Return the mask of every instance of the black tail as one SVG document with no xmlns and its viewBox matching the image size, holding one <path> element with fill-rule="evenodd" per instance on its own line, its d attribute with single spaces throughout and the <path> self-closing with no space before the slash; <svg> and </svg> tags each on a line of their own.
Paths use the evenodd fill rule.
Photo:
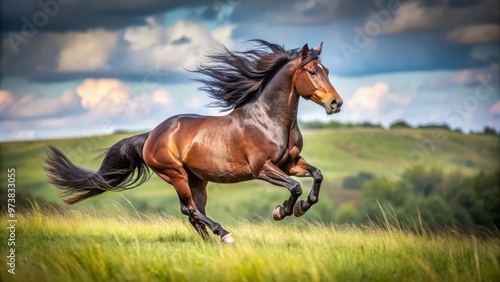
<svg viewBox="0 0 500 282">
<path fill-rule="evenodd" d="M 64 201 L 68 204 L 73 204 L 91 197 L 96 196 L 107 191 L 120 191 L 137 187 L 149 179 L 150 175 L 149 170 L 142 157 L 142 149 L 149 133 L 145 133 L 127 138 L 118 142 L 106 150 L 104 159 L 99 170 L 95 172 L 83 169 L 74 164 L 59 150 L 52 146 L 48 146 L 45 170 L 51 183 L 59 188 L 63 191 L 63 195 L 67 197 Z"/>
</svg>

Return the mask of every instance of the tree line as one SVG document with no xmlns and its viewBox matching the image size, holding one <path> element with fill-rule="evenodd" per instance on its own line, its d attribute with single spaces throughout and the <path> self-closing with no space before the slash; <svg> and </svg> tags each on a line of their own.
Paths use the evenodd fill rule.
<svg viewBox="0 0 500 282">
<path fill-rule="evenodd" d="M 398 221 L 416 221 L 428 227 L 455 224 L 471 229 L 481 226 L 496 229 L 500 229 L 500 168 L 494 172 L 480 172 L 474 175 L 465 175 L 459 171 L 446 173 L 441 169 L 435 167 L 427 168 L 420 166 L 416 166 L 406 170 L 399 180 L 390 179 L 385 177 L 376 177 L 367 173 L 363 173 L 344 179 L 343 185 L 345 189 L 361 189 L 361 200 L 359 206 L 349 203 L 343 203 L 336 208 L 334 219 L 335 223 L 365 223 L 369 221 L 381 221 L 384 217 L 386 211 Z"/>
<path fill-rule="evenodd" d="M 376 128 L 385 129 L 381 123 L 374 123 L 368 122 L 352 123 L 350 122 L 344 123 L 336 121 L 323 122 L 321 121 L 299 121 L 299 127 L 305 129 L 337 129 L 360 128 Z M 432 123 L 413 126 L 407 122 L 403 120 L 397 120 L 389 125 L 388 129 L 409 129 L 413 128 L 424 129 L 438 129 L 457 132 L 460 133 L 464 133 L 461 128 L 456 128 L 452 129 L 449 125 L 445 124 L 436 124 Z M 497 131 L 494 127 L 486 126 L 481 130 L 472 130 L 468 132 L 471 134 L 500 135 L 500 130 Z"/>
</svg>

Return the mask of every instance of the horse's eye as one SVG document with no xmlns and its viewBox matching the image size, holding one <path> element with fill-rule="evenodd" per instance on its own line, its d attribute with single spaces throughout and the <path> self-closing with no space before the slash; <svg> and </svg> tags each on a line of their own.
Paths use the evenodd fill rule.
<svg viewBox="0 0 500 282">
<path fill-rule="evenodd" d="M 317 73 L 316 70 L 311 70 L 309 71 L 310 75 L 315 76 L 316 76 Z"/>
</svg>

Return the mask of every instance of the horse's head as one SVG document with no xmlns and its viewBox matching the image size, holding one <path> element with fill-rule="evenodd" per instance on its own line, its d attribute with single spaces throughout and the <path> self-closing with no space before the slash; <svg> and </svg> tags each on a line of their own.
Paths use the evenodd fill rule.
<svg viewBox="0 0 500 282">
<path fill-rule="evenodd" d="M 297 63 L 297 67 L 295 71 L 294 87 L 298 94 L 306 99 L 310 99 L 319 105 L 323 106 L 328 114 L 338 113 L 341 109 L 343 103 L 342 99 L 330 82 L 328 76 L 329 71 L 318 59 L 322 49 L 322 42 L 318 49 L 309 49 L 308 44 L 304 45 Z"/>
</svg>

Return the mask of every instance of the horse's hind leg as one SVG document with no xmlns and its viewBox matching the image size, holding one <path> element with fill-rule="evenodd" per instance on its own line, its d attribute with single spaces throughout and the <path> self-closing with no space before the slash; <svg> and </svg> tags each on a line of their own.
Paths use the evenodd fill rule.
<svg viewBox="0 0 500 282">
<path fill-rule="evenodd" d="M 215 222 L 202 213 L 199 209 L 193 198 L 193 194 L 189 185 L 188 174 L 184 168 L 184 166 L 176 169 L 169 169 L 164 171 L 156 172 L 160 177 L 169 183 L 173 185 L 177 192 L 181 203 L 181 211 L 190 217 L 190 222 L 195 224 L 202 223 L 211 229 L 213 233 L 220 236 L 223 243 L 234 243 L 234 240 L 229 232 L 223 228 L 219 223 Z M 204 211 L 204 206 L 202 210 Z"/>
<path fill-rule="evenodd" d="M 207 185 L 207 181 L 204 181 L 200 179 L 195 175 L 188 170 L 188 174 L 189 186 L 190 186 L 193 199 L 197 207 L 199 212 L 206 216 L 205 208 L 207 201 L 207 193 L 206 189 Z M 189 218 L 190 222 L 193 226 L 198 232 L 205 241 L 209 240 L 210 238 L 205 225 L 201 222 L 189 215 L 189 209 L 185 209 L 188 213 Z"/>
</svg>

